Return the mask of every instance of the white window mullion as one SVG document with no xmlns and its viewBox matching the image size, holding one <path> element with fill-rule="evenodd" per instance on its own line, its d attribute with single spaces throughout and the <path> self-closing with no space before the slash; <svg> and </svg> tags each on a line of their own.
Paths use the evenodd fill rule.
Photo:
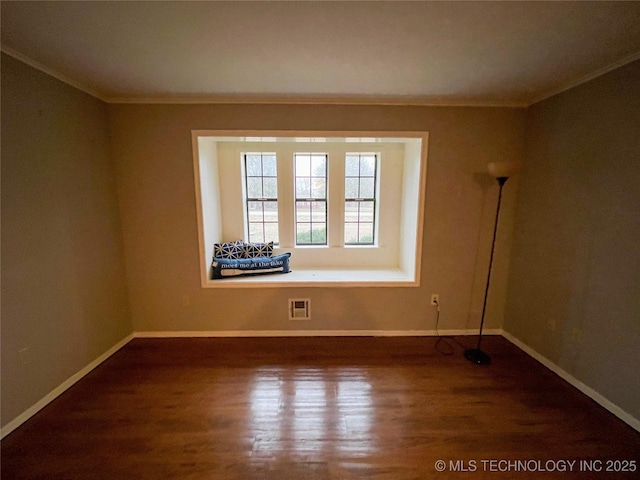
<svg viewBox="0 0 640 480">
<path fill-rule="evenodd" d="M 344 152 L 329 152 L 329 171 L 328 186 L 329 190 L 328 195 L 328 217 L 329 239 L 328 245 L 331 247 L 344 247 L 344 241 L 344 179 L 345 159 Z"/>
<path fill-rule="evenodd" d="M 278 155 L 281 155 L 282 161 L 278 161 L 278 176 L 281 181 L 278 182 L 278 192 L 280 200 L 279 205 L 279 218 L 281 219 L 279 225 L 280 248 L 292 248 L 295 244 L 295 232 L 294 183 L 294 173 L 293 162 L 294 150 L 285 146 L 278 146 Z"/>
</svg>

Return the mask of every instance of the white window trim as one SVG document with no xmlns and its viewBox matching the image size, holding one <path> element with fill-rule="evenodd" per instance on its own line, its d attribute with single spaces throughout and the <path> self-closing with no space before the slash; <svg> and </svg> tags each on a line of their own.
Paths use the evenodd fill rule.
<svg viewBox="0 0 640 480">
<path fill-rule="evenodd" d="M 202 288 L 234 288 L 327 286 L 338 287 L 366 287 L 370 286 L 413 287 L 420 285 L 420 269 L 422 253 L 423 224 L 427 166 L 428 132 L 279 131 L 193 130 L 192 137 L 201 281 Z M 284 275 L 267 275 L 218 280 L 210 280 L 211 249 L 214 243 L 232 239 L 222 237 L 222 218 L 220 188 L 242 188 L 242 185 L 226 185 L 220 181 L 217 161 L 217 148 L 210 148 L 211 139 L 218 141 L 262 141 L 265 151 L 269 150 L 269 140 L 281 139 L 291 141 L 293 137 L 311 140 L 318 138 L 361 139 L 362 143 L 349 143 L 348 151 L 373 151 L 371 145 L 364 143 L 377 139 L 381 142 L 404 142 L 405 160 L 402 175 L 403 188 L 401 193 L 402 213 L 399 223 L 400 233 L 397 264 L 380 268 L 305 268 L 295 267 L 295 255 L 305 249 L 330 249 L 330 247 L 297 247 L 292 259 L 292 272 Z M 350 250 L 349 255 L 358 254 L 359 250 L 378 248 L 369 246 L 340 246 L 341 251 Z M 225 214 L 243 216 L 243 205 L 239 204 L 236 212 L 228 212 L 225 207 Z M 290 247 L 283 247 L 281 251 L 291 251 Z M 254 145 L 247 148 L 255 151 Z M 315 145 L 322 150 L 321 144 Z"/>
<path fill-rule="evenodd" d="M 246 164 L 248 155 L 259 153 L 261 155 L 267 154 L 276 156 L 276 183 L 278 179 L 277 166 L 277 156 L 272 152 L 245 152 L 242 154 L 241 165 L 241 174 L 243 186 L 243 195 L 244 221 L 246 228 L 246 235 L 249 242 L 260 242 L 260 239 L 251 239 L 250 230 L 249 214 L 248 209 L 249 208 L 248 203 L 252 201 L 262 202 L 267 201 L 279 203 L 279 199 L 276 197 L 258 199 L 252 198 L 250 201 L 248 193 L 249 187 L 247 183 L 249 177 Z M 277 246 L 279 243 L 278 238 L 271 238 L 263 241 L 274 241 Z M 262 220 L 263 238 L 265 233 L 264 210 L 263 211 L 263 222 Z M 264 182 L 265 175 L 260 176 Z M 260 208 L 264 209 L 264 205 Z"/>
<path fill-rule="evenodd" d="M 346 243 L 346 232 L 343 232 L 343 240 L 345 248 L 352 246 L 354 247 L 377 246 L 379 241 L 379 217 L 380 195 L 380 164 L 381 156 L 379 152 L 370 152 L 359 151 L 355 152 L 347 152 L 347 154 L 364 155 L 374 155 L 374 173 L 373 178 L 374 184 L 373 186 L 374 192 L 372 197 L 367 197 L 364 201 L 372 201 L 374 209 L 372 223 L 372 242 L 366 243 L 360 243 L 359 232 L 360 234 L 360 224 L 365 222 L 361 222 L 359 212 L 357 222 L 352 222 L 357 224 L 358 238 L 358 242 L 350 243 Z M 343 190 L 345 193 L 343 203 L 346 212 L 346 204 L 348 200 L 346 193 L 346 186 L 347 178 L 346 169 L 343 169 L 342 175 L 344 175 L 345 187 Z M 342 223 L 346 230 L 347 223 L 345 217 Z M 359 171 L 358 177 L 350 176 L 350 178 L 362 178 Z"/>
<path fill-rule="evenodd" d="M 304 246 L 309 247 L 321 247 L 331 245 L 330 230 L 333 216 L 330 207 L 329 197 L 331 193 L 331 175 L 335 176 L 334 168 L 330 167 L 331 158 L 331 154 L 327 152 L 306 152 L 296 148 L 296 152 L 291 152 L 293 158 L 284 158 L 283 161 L 287 162 L 291 161 L 294 165 L 292 178 L 283 180 L 292 183 L 293 192 L 294 214 L 291 221 L 294 232 L 294 243 L 296 248 Z M 303 200 L 297 193 L 297 187 L 296 183 L 298 178 L 297 163 L 298 155 L 303 156 L 308 156 L 318 155 L 325 158 L 325 169 L 323 177 L 316 176 L 315 178 L 324 178 L 325 193 L 323 198 L 313 198 L 312 188 L 314 174 L 310 163 L 310 173 L 309 177 L 310 183 L 310 195 Z M 313 236 L 313 211 L 316 201 L 323 202 L 325 211 L 325 238 L 324 243 L 298 243 L 298 202 L 307 200 L 310 205 L 310 241 Z M 288 219 L 283 219 L 288 225 L 289 223 Z"/>
</svg>

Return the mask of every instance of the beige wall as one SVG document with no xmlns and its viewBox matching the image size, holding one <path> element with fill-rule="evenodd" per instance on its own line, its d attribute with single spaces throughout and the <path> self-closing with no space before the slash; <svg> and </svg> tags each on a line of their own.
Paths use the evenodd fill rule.
<svg viewBox="0 0 640 480">
<path fill-rule="evenodd" d="M 640 376 L 635 366 L 640 335 L 640 134 L 640 61 L 538 104 L 529 109 L 485 108 L 245 105 L 107 105 L 2 54 L 2 426 L 6 424 L 132 331 L 235 330 L 432 330 L 436 313 L 428 305 L 430 293 L 441 294 L 441 329 L 478 328 L 498 186 L 485 174 L 487 162 L 524 159 L 525 170 L 506 185 L 486 327 L 504 329 L 634 416 L 640 419 Z M 191 129 L 218 129 L 430 131 L 421 288 L 201 289 L 200 283 L 191 137 Z M 309 296 L 313 302 L 313 320 L 303 323 L 287 321 L 286 298 Z"/>
<path fill-rule="evenodd" d="M 519 194 L 505 324 L 505 329 L 538 352 L 636 418 L 640 418 L 640 370 L 637 365 L 640 348 L 640 62 L 636 62 L 531 107 L 527 115 L 526 168 L 520 177 Z"/>
<path fill-rule="evenodd" d="M 109 155 L 108 118 L 106 104 L 2 54 L 2 214 L 1 424 L 5 425 L 44 397 L 55 388 L 116 344 L 131 332 L 125 280 L 120 222 L 115 189 L 115 177 Z"/>
<path fill-rule="evenodd" d="M 429 305 L 429 294 L 439 293 L 442 306 L 440 329 L 478 328 L 498 185 L 485 174 L 487 162 L 520 159 L 524 138 L 524 109 L 474 108 L 276 105 L 109 105 L 113 154 L 116 165 L 132 316 L 134 331 L 285 330 L 411 330 L 434 329 L 436 312 Z M 322 288 L 202 289 L 200 283 L 191 129 L 221 129 L 430 131 L 430 136 L 421 288 Z M 517 184 L 517 178 L 507 184 L 497 255 L 495 285 L 490 301 L 487 328 L 501 327 L 512 220 Z M 287 298 L 306 297 L 312 298 L 312 320 L 304 323 L 287 321 Z"/>
</svg>

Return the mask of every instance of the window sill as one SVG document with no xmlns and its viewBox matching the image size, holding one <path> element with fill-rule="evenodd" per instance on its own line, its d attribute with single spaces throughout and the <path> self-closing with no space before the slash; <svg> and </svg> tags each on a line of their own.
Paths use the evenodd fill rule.
<svg viewBox="0 0 640 480">
<path fill-rule="evenodd" d="M 208 280 L 203 284 L 203 288 L 269 288 L 298 287 L 343 287 L 347 288 L 356 287 L 416 287 L 420 285 L 413 276 L 400 269 L 297 269 L 285 274 L 261 275 L 215 280 Z"/>
</svg>

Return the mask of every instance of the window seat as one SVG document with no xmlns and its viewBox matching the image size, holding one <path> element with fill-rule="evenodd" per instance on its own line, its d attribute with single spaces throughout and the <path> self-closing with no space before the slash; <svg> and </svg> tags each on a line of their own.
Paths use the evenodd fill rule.
<svg viewBox="0 0 640 480">
<path fill-rule="evenodd" d="M 270 274 L 240 277 L 207 281 L 203 288 L 266 288 L 289 287 L 417 287 L 418 283 L 412 275 L 400 269 L 296 269 L 286 274 Z"/>
</svg>

